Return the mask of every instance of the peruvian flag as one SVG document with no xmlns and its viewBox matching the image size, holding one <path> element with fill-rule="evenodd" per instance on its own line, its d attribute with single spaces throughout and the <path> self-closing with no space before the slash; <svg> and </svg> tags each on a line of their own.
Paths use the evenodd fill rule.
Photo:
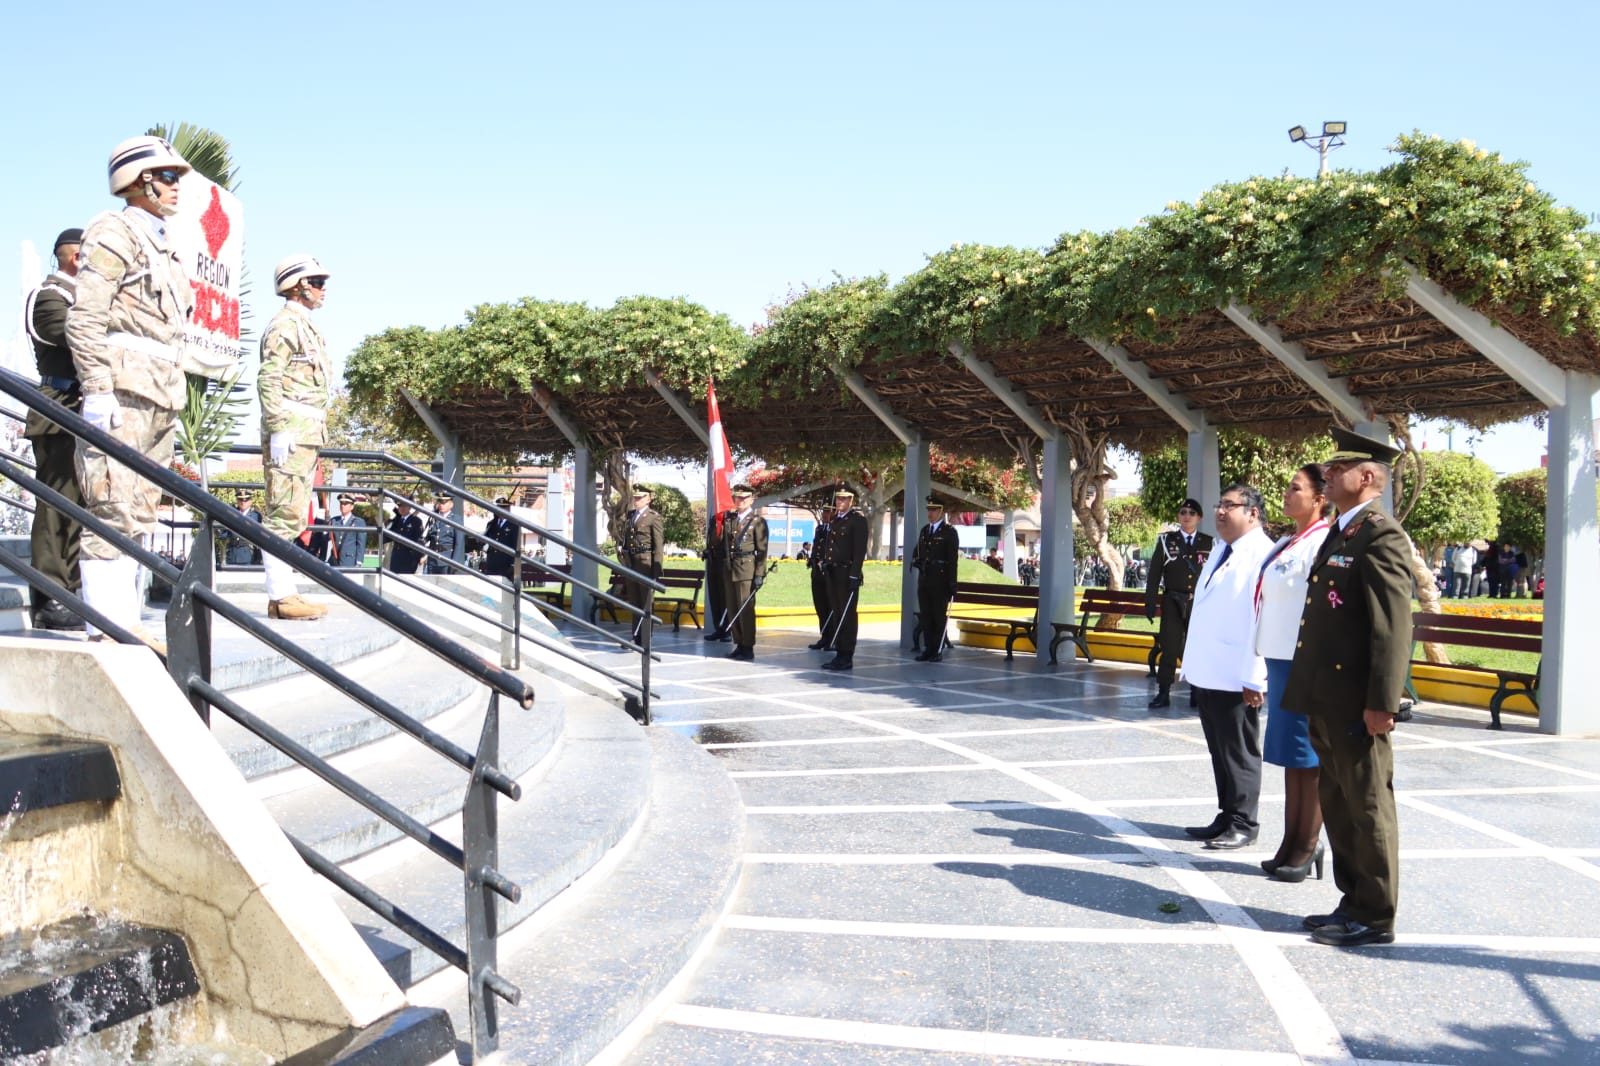
<svg viewBox="0 0 1600 1066">
<path fill-rule="evenodd" d="M 324 479 L 320 461 L 314 465 L 312 480 L 313 491 L 309 495 L 306 527 L 296 538 L 303 546 L 309 548 L 313 535 L 313 531 L 310 527 L 316 523 L 316 504 L 317 494 L 315 488 L 324 485 Z"/>
<path fill-rule="evenodd" d="M 724 430 L 714 389 L 714 383 L 708 382 L 707 404 L 710 445 L 710 464 L 714 474 L 713 481 L 716 536 L 721 536 L 724 513 L 732 509 L 731 479 L 734 468 Z"/>
</svg>

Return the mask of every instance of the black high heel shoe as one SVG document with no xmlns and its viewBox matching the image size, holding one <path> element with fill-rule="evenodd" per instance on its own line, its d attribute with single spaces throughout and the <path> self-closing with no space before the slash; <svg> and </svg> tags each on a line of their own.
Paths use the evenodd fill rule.
<svg viewBox="0 0 1600 1066">
<path fill-rule="evenodd" d="M 1266 873 L 1271 874 L 1283 864 L 1275 858 L 1260 861 L 1260 866 Z"/>
<path fill-rule="evenodd" d="M 1322 880 L 1325 850 L 1323 845 L 1319 842 L 1312 854 L 1305 863 L 1299 865 L 1281 864 L 1268 873 L 1272 879 L 1288 883 L 1302 883 L 1314 869 L 1318 881 Z"/>
</svg>

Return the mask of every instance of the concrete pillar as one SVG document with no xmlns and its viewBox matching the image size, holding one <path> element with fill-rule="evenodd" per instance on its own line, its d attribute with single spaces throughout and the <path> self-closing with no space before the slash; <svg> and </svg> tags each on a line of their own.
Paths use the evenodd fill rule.
<svg viewBox="0 0 1600 1066">
<path fill-rule="evenodd" d="M 459 435 L 452 432 L 441 438 L 442 447 L 440 453 L 443 478 L 458 490 L 464 490 L 466 486 L 465 474 L 466 468 Z M 467 536 L 458 531 L 452 555 L 456 562 L 465 562 Z M 465 524 L 466 504 L 457 492 L 457 505 L 453 509 L 452 517 L 457 523 Z"/>
<path fill-rule="evenodd" d="M 911 648 L 916 612 L 918 608 L 916 576 L 910 564 L 910 556 L 920 534 L 925 501 L 931 489 L 930 451 L 927 440 L 918 434 L 907 444 L 905 453 L 904 504 L 901 517 L 903 525 L 902 543 L 906 546 L 906 559 L 901 571 L 901 648 Z"/>
<path fill-rule="evenodd" d="M 1075 578 L 1070 444 L 1060 438 L 1048 438 L 1043 443 L 1040 512 L 1040 607 L 1037 657 L 1042 662 L 1048 662 L 1048 648 L 1051 636 L 1050 621 L 1073 621 L 1075 606 Z"/>
<path fill-rule="evenodd" d="M 1202 511 L 1200 529 L 1214 536 L 1215 530 L 1213 507 L 1220 495 L 1222 481 L 1217 430 L 1202 419 L 1199 430 L 1188 433 L 1187 495 L 1200 503 Z M 1167 516 L 1157 516 L 1164 520 L 1172 520 Z"/>
<path fill-rule="evenodd" d="M 1003 513 L 1003 521 L 1001 538 L 1002 546 L 1003 573 L 1014 580 L 1018 580 L 1018 549 L 1016 543 L 1016 512 L 1008 508 Z"/>
<path fill-rule="evenodd" d="M 1356 422 L 1352 427 L 1356 433 L 1387 444 L 1392 442 L 1390 428 L 1387 422 L 1383 421 Z M 1381 501 L 1383 509 L 1390 514 L 1394 514 L 1394 502 L 1393 487 L 1392 483 L 1385 488 Z"/>
<path fill-rule="evenodd" d="M 594 455 L 589 447 L 581 445 L 574 448 L 574 474 L 572 498 L 573 524 L 571 538 L 576 545 L 598 551 Z M 578 555 L 572 559 L 574 579 L 598 586 L 598 566 L 593 559 Z M 574 585 L 573 589 L 572 610 L 575 615 L 586 618 L 593 598 L 590 594 Z"/>
<path fill-rule="evenodd" d="M 1600 690 L 1600 618 L 1593 609 L 1593 591 L 1600 586 L 1600 524 L 1596 504 L 1596 399 L 1600 394 L 1600 376 L 1565 371 L 1566 403 L 1549 411 L 1543 648 L 1539 725 L 1541 732 L 1572 736 L 1600 733 L 1600 702 L 1594 698 Z"/>
</svg>

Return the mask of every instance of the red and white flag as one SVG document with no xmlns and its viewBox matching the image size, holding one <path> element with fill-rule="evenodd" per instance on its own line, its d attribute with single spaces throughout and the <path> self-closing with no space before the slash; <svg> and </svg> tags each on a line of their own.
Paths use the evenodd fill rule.
<svg viewBox="0 0 1600 1066">
<path fill-rule="evenodd" d="M 723 427 L 713 383 L 708 382 L 707 404 L 710 445 L 710 465 L 713 472 L 713 485 L 715 516 L 715 534 L 721 536 L 724 514 L 733 508 L 731 484 L 734 467 L 726 436 Z"/>
</svg>

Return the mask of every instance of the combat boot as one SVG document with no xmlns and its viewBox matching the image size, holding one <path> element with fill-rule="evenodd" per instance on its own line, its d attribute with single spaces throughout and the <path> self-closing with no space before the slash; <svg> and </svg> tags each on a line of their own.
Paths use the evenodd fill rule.
<svg viewBox="0 0 1600 1066">
<path fill-rule="evenodd" d="M 268 618 L 288 620 L 311 620 L 320 618 L 327 614 L 328 608 L 324 605 L 311 603 L 297 594 L 292 595 L 276 600 L 269 600 L 268 611 Z"/>
</svg>

